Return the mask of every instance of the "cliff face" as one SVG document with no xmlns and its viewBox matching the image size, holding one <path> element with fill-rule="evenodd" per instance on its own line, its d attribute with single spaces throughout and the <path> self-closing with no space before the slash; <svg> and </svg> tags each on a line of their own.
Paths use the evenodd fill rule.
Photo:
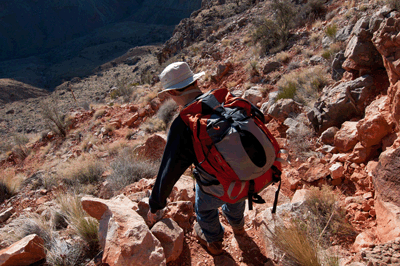
<svg viewBox="0 0 400 266">
<path fill-rule="evenodd" d="M 94 30 L 115 23 L 129 21 L 150 24 L 173 25 L 178 23 L 183 18 L 189 16 L 191 12 L 201 7 L 201 0 L 189 1 L 172 0 L 168 1 L 114 0 L 92 0 L 88 1 L 74 0 L 53 1 L 49 0 L 37 0 L 31 1 L 17 0 L 15 1 L 7 1 L 0 6 L 0 60 L 5 60 L 24 57 L 42 53 L 76 38 L 84 36 Z"/>
</svg>

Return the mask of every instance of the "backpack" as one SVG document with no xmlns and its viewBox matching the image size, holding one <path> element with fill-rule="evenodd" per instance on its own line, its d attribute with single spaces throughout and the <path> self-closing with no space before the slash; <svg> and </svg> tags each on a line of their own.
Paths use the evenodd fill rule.
<svg viewBox="0 0 400 266">
<path fill-rule="evenodd" d="M 183 109 L 180 113 L 181 118 L 190 129 L 192 134 L 194 149 L 198 163 L 193 171 L 194 176 L 202 191 L 229 203 L 234 203 L 248 199 L 249 209 L 252 210 L 252 203 L 266 203 L 257 193 L 258 193 L 269 185 L 279 181 L 272 212 L 275 213 L 281 182 L 281 165 L 279 157 L 280 149 L 277 142 L 265 125 L 264 116 L 260 110 L 248 101 L 240 97 L 236 97 L 226 89 L 216 89 L 202 95 Z"/>
</svg>

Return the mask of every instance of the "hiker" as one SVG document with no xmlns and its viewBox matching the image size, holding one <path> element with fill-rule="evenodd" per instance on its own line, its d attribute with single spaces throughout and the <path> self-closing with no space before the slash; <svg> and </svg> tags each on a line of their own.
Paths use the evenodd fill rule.
<svg viewBox="0 0 400 266">
<path fill-rule="evenodd" d="M 149 200 L 150 208 L 148 215 L 149 220 L 154 223 L 157 216 L 160 216 L 159 212 L 166 206 L 166 200 L 172 190 L 174 185 L 189 166 L 198 164 L 193 147 L 191 133 L 189 129 L 179 115 L 172 123 L 168 134 L 167 143 L 165 148 L 157 178 Z M 218 208 L 222 206 L 223 213 L 227 218 L 235 234 L 244 234 L 244 215 L 245 201 L 233 204 L 226 204 L 221 200 L 213 196 L 204 193 L 196 183 L 196 197 L 195 210 L 197 217 L 197 222 L 194 227 L 198 238 L 201 243 L 206 246 L 209 252 L 214 255 L 222 254 L 222 242 L 224 230 L 219 220 L 218 213 Z M 206 73 L 202 72 L 194 75 L 186 62 L 177 62 L 168 65 L 160 75 L 160 79 L 163 87 L 162 93 L 168 93 L 177 104 L 183 106 L 188 105 L 202 94 L 197 83 L 198 79 Z"/>
<path fill-rule="evenodd" d="M 248 199 L 249 209 L 253 208 L 252 203 L 266 203 L 257 193 L 270 184 L 280 180 L 280 164 L 277 159 L 279 151 L 279 146 L 264 124 L 264 116 L 259 109 L 246 100 L 234 96 L 225 89 L 214 90 L 203 94 L 197 83 L 199 78 L 205 74 L 204 72 L 194 74 L 186 62 L 176 62 L 167 66 L 160 75 L 160 80 L 164 89 L 159 93 L 168 93 L 177 104 L 184 107 L 171 125 L 160 167 L 149 201 L 150 209 L 147 216 L 151 224 L 162 217 L 162 211 L 175 184 L 188 167 L 194 164 L 193 174 L 196 180 L 195 191 L 195 210 L 197 221 L 193 227 L 200 243 L 205 246 L 211 254 L 216 255 L 222 253 L 222 242 L 224 230 L 219 220 L 218 208 L 221 207 L 222 213 L 227 219 L 235 235 L 245 235 L 244 222 L 245 199 Z M 272 212 L 275 212 L 279 185 Z"/>
</svg>

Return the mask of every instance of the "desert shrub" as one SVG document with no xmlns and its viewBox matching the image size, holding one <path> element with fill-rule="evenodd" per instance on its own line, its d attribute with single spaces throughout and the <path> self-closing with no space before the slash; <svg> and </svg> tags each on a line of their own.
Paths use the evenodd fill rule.
<svg viewBox="0 0 400 266">
<path fill-rule="evenodd" d="M 308 0 L 306 4 L 302 6 L 301 10 L 299 12 L 300 17 L 304 20 L 314 20 L 318 18 L 323 18 L 326 13 L 326 9 L 325 4 L 326 0 Z"/>
<path fill-rule="evenodd" d="M 334 42 L 336 43 L 331 44 L 328 49 L 324 49 L 321 55 L 324 58 L 329 61 L 331 61 L 338 52 L 342 50 L 342 44 L 338 42 Z"/>
<path fill-rule="evenodd" d="M 312 68 L 306 69 L 299 72 L 291 72 L 285 75 L 278 81 L 277 85 L 279 89 L 278 95 L 278 99 L 285 98 L 290 98 L 303 104 L 307 105 L 311 107 L 319 96 L 320 93 L 325 86 L 328 85 L 331 80 L 330 76 L 325 68 L 317 66 Z"/>
<path fill-rule="evenodd" d="M 123 97 L 123 101 L 125 102 L 129 102 L 133 92 L 133 88 L 129 83 L 127 79 L 126 78 L 124 79 L 118 79 L 116 82 L 116 89 L 112 90 L 110 93 L 110 97 L 111 99 L 115 99 L 118 97 Z"/>
<path fill-rule="evenodd" d="M 305 202 L 305 204 L 311 215 L 308 220 L 310 228 L 310 234 L 312 234 L 314 239 L 318 239 L 319 244 L 327 248 L 331 242 L 330 239 L 334 237 L 338 238 L 355 236 L 355 230 L 345 218 L 345 211 L 339 204 L 338 197 L 329 186 L 325 185 L 321 189 L 316 187 L 312 187 Z"/>
<path fill-rule="evenodd" d="M 23 160 L 28 156 L 30 151 L 26 146 L 26 145 L 29 141 L 28 137 L 26 135 L 22 134 L 16 134 L 13 136 L 13 140 L 14 146 L 12 150 L 16 156 L 22 160 Z"/>
<path fill-rule="evenodd" d="M 355 231 L 345 219 L 345 213 L 338 203 L 338 197 L 329 186 L 323 186 L 320 188 L 312 187 L 304 203 L 306 215 L 301 217 L 293 218 L 284 225 L 277 226 L 274 230 L 268 229 L 270 238 L 274 246 L 284 254 L 284 265 L 311 265 L 319 266 L 324 265 L 335 266 L 339 266 L 339 257 L 332 251 L 331 247 L 333 238 L 339 239 L 344 236 L 355 236 Z"/>
<path fill-rule="evenodd" d="M 297 88 L 295 83 L 293 82 L 288 82 L 288 83 L 282 86 L 279 91 L 277 96 L 277 100 L 282 99 L 294 99 L 294 96 L 295 98 Z"/>
<path fill-rule="evenodd" d="M 104 109 L 100 109 L 95 112 L 93 117 L 95 118 L 93 119 L 97 119 L 102 117 L 108 112 Z"/>
<path fill-rule="evenodd" d="M 296 128 L 296 132 L 288 132 L 287 139 L 287 147 L 290 152 L 288 160 L 294 161 L 295 160 L 304 161 L 312 156 L 318 157 L 318 153 L 315 152 L 315 148 L 313 144 L 312 137 L 314 137 L 314 132 L 311 128 L 307 119 L 303 116 L 299 116 L 294 119 L 300 124 Z"/>
<path fill-rule="evenodd" d="M 21 185 L 21 184 L 26 177 L 24 175 L 20 174 L 16 174 L 12 171 L 9 171 L 5 170 L 0 172 L 0 203 L 7 199 L 12 197 L 13 196 L 17 193 Z"/>
<path fill-rule="evenodd" d="M 275 58 L 278 62 L 287 63 L 289 62 L 291 58 L 289 53 L 285 51 L 283 51 L 281 52 L 276 54 L 275 57 Z"/>
<path fill-rule="evenodd" d="M 59 205 L 62 213 L 66 218 L 69 225 L 80 238 L 85 242 L 90 254 L 94 254 L 99 251 L 99 246 L 98 229 L 99 225 L 98 221 L 94 218 L 89 216 L 83 209 L 80 198 L 76 195 L 66 194 L 59 194 L 56 199 L 56 201 Z"/>
<path fill-rule="evenodd" d="M 125 187 L 130 184 L 138 181 L 143 178 L 152 178 L 157 174 L 159 166 L 157 163 L 152 162 L 138 158 L 136 154 L 135 149 L 129 148 L 125 148 L 117 157 L 111 164 L 112 172 L 108 179 L 113 189 L 117 191 Z"/>
<path fill-rule="evenodd" d="M 255 43 L 259 43 L 261 47 L 261 53 L 265 53 L 269 51 L 273 53 L 283 49 L 286 45 L 289 37 L 289 32 L 295 25 L 295 19 L 292 19 L 297 15 L 296 7 L 288 0 L 272 0 L 270 6 L 273 11 L 275 15 L 274 20 L 266 19 L 259 24 L 256 28 L 252 35 L 252 38 Z"/>
<path fill-rule="evenodd" d="M 301 224 L 295 221 L 293 221 L 288 224 L 284 226 L 277 226 L 274 231 L 275 232 L 270 231 L 270 238 L 274 246 L 279 250 L 285 254 L 284 259 L 284 265 L 291 265 L 295 266 L 299 265 L 316 266 L 322 266 L 319 262 L 318 255 L 318 248 L 315 242 L 312 241 L 309 237 Z"/>
<path fill-rule="evenodd" d="M 58 238 L 53 238 L 49 245 L 47 249 L 46 256 L 46 265 L 53 266 L 73 266 L 80 265 L 79 263 L 82 259 L 82 248 L 80 243 L 74 242 L 68 242 L 57 237 Z"/>
<path fill-rule="evenodd" d="M 159 118 L 156 116 L 157 117 L 152 117 L 146 120 L 140 127 L 141 129 L 150 134 L 151 133 L 153 133 L 161 131 L 166 130 L 166 125 L 163 120 Z"/>
<path fill-rule="evenodd" d="M 22 215 L 15 219 L 10 223 L 6 233 L 2 233 L 2 237 L 6 237 L 8 244 L 11 244 L 27 236 L 32 234 L 36 234 L 44 240 L 44 244 L 47 249 L 48 245 L 52 239 L 54 234 L 53 229 L 50 223 L 46 221 L 44 217 L 39 215 L 35 213 L 31 213 L 28 215 Z"/>
<path fill-rule="evenodd" d="M 176 114 L 178 109 L 178 106 L 174 100 L 170 99 L 169 99 L 162 104 L 157 112 L 156 116 L 163 121 L 166 126 L 167 127 L 172 120 Z"/>
<path fill-rule="evenodd" d="M 336 38 L 337 28 L 336 24 L 330 24 L 330 26 L 329 24 L 325 30 L 325 33 L 329 38 L 334 39 Z"/>
<path fill-rule="evenodd" d="M 82 188 L 81 185 L 85 185 L 94 184 L 100 181 L 104 171 L 104 167 L 102 162 L 92 157 L 83 157 L 79 159 L 71 162 L 68 162 L 62 166 L 62 169 L 57 173 L 62 177 L 64 182 L 72 186 L 77 189 Z"/>
<path fill-rule="evenodd" d="M 53 99 L 46 100 L 41 102 L 40 105 L 40 112 L 42 116 L 45 121 L 48 128 L 53 131 L 64 137 L 67 135 L 67 131 L 69 126 L 68 121 L 66 115 L 62 114 L 60 109 L 58 103 L 57 99 L 53 98 Z"/>
</svg>

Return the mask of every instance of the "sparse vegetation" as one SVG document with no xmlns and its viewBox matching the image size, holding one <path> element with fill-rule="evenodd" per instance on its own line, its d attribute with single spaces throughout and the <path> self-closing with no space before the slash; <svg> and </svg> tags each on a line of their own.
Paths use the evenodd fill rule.
<svg viewBox="0 0 400 266">
<path fill-rule="evenodd" d="M 58 134 L 64 137 L 67 135 L 68 127 L 69 125 L 66 116 L 60 112 L 57 102 L 58 102 L 57 99 L 53 98 L 55 99 L 49 99 L 41 102 L 40 107 L 40 111 L 42 116 L 45 121 L 48 128 Z"/>
<path fill-rule="evenodd" d="M 96 111 L 93 116 L 94 119 L 98 119 L 104 116 L 107 112 L 108 111 L 104 109 L 100 109 Z"/>
<path fill-rule="evenodd" d="M 300 72 L 291 72 L 283 76 L 282 77 L 277 84 L 279 90 L 278 95 L 278 99 L 285 98 L 290 98 L 295 100 L 303 104 L 307 105 L 312 106 L 315 101 L 319 96 L 319 94 L 328 83 L 329 85 L 330 77 L 325 68 L 318 66 L 303 70 Z"/>
<path fill-rule="evenodd" d="M 112 173 L 108 179 L 113 189 L 117 191 L 130 184 L 138 181 L 143 178 L 152 178 L 157 174 L 158 170 L 158 165 L 152 162 L 140 159 L 138 157 L 136 154 L 135 149 L 129 148 L 125 148 L 118 156 L 111 165 Z"/>
<path fill-rule="evenodd" d="M 323 186 L 322 188 L 312 187 L 308 196 L 305 202 L 307 217 L 302 219 L 296 218 L 291 219 L 286 225 L 277 226 L 274 230 L 269 229 L 271 242 L 280 251 L 286 255 L 283 257 L 284 265 L 302 265 L 319 266 L 323 265 L 338 266 L 339 259 L 337 255 L 327 251 L 331 246 L 332 238 L 343 236 L 354 236 L 355 231 L 345 219 L 345 213 L 338 204 L 338 197 L 329 186 Z"/>
<path fill-rule="evenodd" d="M 77 195 L 63 194 L 59 194 L 56 199 L 57 203 L 59 204 L 61 209 L 61 213 L 65 216 L 68 223 L 77 235 L 81 237 L 81 239 L 85 241 L 87 247 L 90 254 L 95 255 L 99 250 L 99 246 L 98 229 L 99 223 L 95 218 L 88 216 L 86 212 L 83 209 L 80 199 Z"/>
<path fill-rule="evenodd" d="M 157 112 L 156 116 L 164 122 L 166 128 L 167 128 L 169 124 L 177 113 L 178 107 L 178 106 L 174 100 L 170 99 L 169 99 L 162 104 Z"/>
<path fill-rule="evenodd" d="M 101 180 L 102 173 L 104 172 L 104 167 L 101 161 L 92 157 L 87 156 L 67 163 L 63 165 L 61 170 L 58 173 L 62 178 L 64 182 L 70 185 L 77 190 L 82 189 L 82 185 L 86 185 L 95 184 Z"/>
<path fill-rule="evenodd" d="M 289 52 L 283 51 L 281 52 L 276 54 L 275 57 L 278 62 L 287 63 L 289 62 L 291 58 Z"/>
<path fill-rule="evenodd" d="M 326 36 L 327 36 L 332 39 L 335 40 L 337 31 L 337 27 L 336 24 L 330 24 L 330 26 L 329 24 L 325 30 L 325 32 Z"/>
<path fill-rule="evenodd" d="M 153 117 L 148 119 L 139 127 L 143 130 L 148 133 L 153 133 L 165 130 L 167 129 L 166 125 L 163 120 L 157 117 Z"/>
<path fill-rule="evenodd" d="M 48 246 L 46 254 L 46 264 L 50 266 L 73 266 L 80 265 L 79 263 L 82 259 L 82 247 L 79 242 L 75 242 L 71 243 L 57 237 L 52 239 L 52 240 Z"/>
<path fill-rule="evenodd" d="M 26 135 L 22 134 L 15 134 L 13 139 L 14 141 L 14 145 L 15 145 L 12 151 L 13 151 L 16 156 L 22 160 L 23 160 L 27 157 L 28 157 L 30 151 L 26 146 L 26 145 L 29 141 L 28 137 Z"/>
<path fill-rule="evenodd" d="M 26 177 L 21 174 L 16 174 L 12 171 L 2 170 L 2 172 L 0 172 L 0 203 L 9 198 L 15 195 L 19 190 L 20 186 L 22 182 L 25 178 Z"/>
</svg>

